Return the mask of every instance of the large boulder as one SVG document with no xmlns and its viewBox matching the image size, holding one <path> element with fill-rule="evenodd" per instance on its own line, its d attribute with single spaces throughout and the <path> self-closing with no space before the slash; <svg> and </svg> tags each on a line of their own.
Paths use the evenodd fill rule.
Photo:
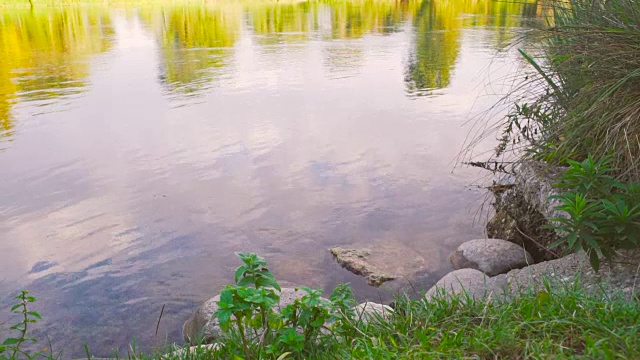
<svg viewBox="0 0 640 360">
<path fill-rule="evenodd" d="M 185 342 L 193 345 L 197 345 L 200 338 L 204 344 L 212 342 L 222 334 L 222 330 L 217 319 L 213 318 L 213 315 L 218 308 L 218 302 L 220 299 L 220 295 L 216 295 L 202 304 L 186 322 L 183 327 L 183 335 Z M 280 300 L 276 310 L 278 310 L 290 304 L 294 303 L 296 299 L 299 299 L 308 293 L 294 288 L 282 288 L 279 294 Z"/>
<path fill-rule="evenodd" d="M 499 239 L 479 239 L 471 240 L 462 244 L 454 251 L 450 257 L 451 263 L 455 270 L 469 268 L 481 271 L 489 276 L 493 276 L 505 273 L 513 269 L 520 269 L 534 262 L 532 257 L 523 247 L 507 241 Z"/>
<path fill-rule="evenodd" d="M 449 273 L 441 279 L 430 289 L 425 293 L 425 299 L 429 300 L 436 296 L 445 295 L 443 296 L 456 295 L 466 293 L 471 297 L 477 299 L 481 299 L 491 296 L 499 296 L 503 294 L 507 285 L 506 276 L 502 275 L 492 278 L 480 271 L 473 269 L 460 269 Z"/>
<path fill-rule="evenodd" d="M 365 302 L 360 304 L 355 307 L 355 315 L 357 320 L 365 325 L 371 321 L 374 321 L 380 318 L 388 320 L 394 311 L 390 306 L 372 302 Z"/>
</svg>

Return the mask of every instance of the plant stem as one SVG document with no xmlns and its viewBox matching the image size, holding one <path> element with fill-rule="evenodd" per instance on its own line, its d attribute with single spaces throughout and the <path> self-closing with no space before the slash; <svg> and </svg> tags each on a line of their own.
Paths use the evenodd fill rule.
<svg viewBox="0 0 640 360">
<path fill-rule="evenodd" d="M 246 359 L 250 359 L 249 351 L 244 328 L 242 324 L 242 317 L 237 318 L 238 326 L 238 330 L 239 328 L 241 338 L 243 343 L 243 347 Z"/>
<path fill-rule="evenodd" d="M 14 360 L 17 353 L 22 353 L 20 350 L 20 346 L 25 340 L 26 335 L 27 331 L 28 322 L 27 305 L 26 296 L 26 292 L 23 290 L 20 296 L 22 309 L 21 312 L 23 316 L 23 320 L 22 322 L 23 326 L 21 330 L 21 334 L 16 344 L 12 356 L 9 358 Z"/>
</svg>

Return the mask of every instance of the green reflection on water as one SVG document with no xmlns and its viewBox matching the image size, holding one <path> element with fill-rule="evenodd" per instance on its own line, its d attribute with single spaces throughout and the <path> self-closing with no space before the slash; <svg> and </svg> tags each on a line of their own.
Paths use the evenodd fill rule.
<svg viewBox="0 0 640 360">
<path fill-rule="evenodd" d="M 414 23 L 416 35 L 415 40 L 415 47 L 409 62 L 405 77 L 408 92 L 418 96 L 431 94 L 433 90 L 447 87 L 450 83 L 455 64 L 460 51 L 460 38 L 462 29 L 468 27 L 485 26 L 494 27 L 493 32 L 498 35 L 495 39 L 497 47 L 501 47 L 511 39 L 511 33 L 507 31 L 508 28 L 522 26 L 523 17 L 526 17 L 525 10 L 530 10 L 526 3 L 518 2 L 468 0 L 425 0 L 421 5 L 415 17 Z"/>
<path fill-rule="evenodd" d="M 224 67 L 230 51 L 223 49 L 233 47 L 239 35 L 242 17 L 241 7 L 231 5 L 222 7 L 179 7 L 143 9 L 139 12 L 141 19 L 149 25 L 155 35 L 160 47 L 161 59 L 160 81 L 171 92 L 185 94 L 195 93 L 206 87 L 213 79 L 211 70 Z"/>
<path fill-rule="evenodd" d="M 522 16 L 536 16 L 536 2 L 529 3 L 482 0 L 356 0 L 350 1 L 320 0 L 308 2 L 229 1 L 201 4 L 141 5 L 135 12 L 154 36 L 160 48 L 161 66 L 159 79 L 168 92 L 174 94 L 196 94 L 209 86 L 233 60 L 233 48 L 244 31 L 253 35 L 258 46 L 315 40 L 357 39 L 369 34 L 385 34 L 400 31 L 408 25 L 412 26 L 415 33 L 405 74 L 407 93 L 414 95 L 427 95 L 450 84 L 454 67 L 460 52 L 461 30 L 466 27 L 483 26 L 494 27 L 496 47 L 503 46 L 509 39 L 508 27 L 520 26 Z M 13 132 L 12 106 L 19 101 L 51 100 L 82 91 L 86 86 L 91 56 L 109 50 L 114 35 L 111 25 L 112 10 L 105 6 L 68 6 L 48 8 L 5 8 L 0 16 L 0 73 L 0 136 L 10 136 Z"/>
</svg>

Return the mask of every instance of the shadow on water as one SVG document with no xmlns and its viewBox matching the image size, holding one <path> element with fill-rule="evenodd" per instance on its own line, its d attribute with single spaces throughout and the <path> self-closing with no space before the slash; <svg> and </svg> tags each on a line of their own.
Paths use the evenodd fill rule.
<svg viewBox="0 0 640 360">
<path fill-rule="evenodd" d="M 351 282 L 360 300 L 391 301 L 393 292 L 410 281 L 425 289 L 450 269 L 447 256 L 459 243 L 484 233 L 474 222 L 474 207 L 484 193 L 468 186 L 478 175 L 471 169 L 450 170 L 466 134 L 463 126 L 476 106 L 489 106 L 494 98 L 479 99 L 478 72 L 492 62 L 499 64 L 499 75 L 507 76 L 517 56 L 504 47 L 539 10 L 538 4 L 482 0 L 322 1 L 289 3 L 223 2 L 207 5 L 180 4 L 114 8 L 100 6 L 4 9 L 0 16 L 0 185 L 0 264 L 2 304 L 11 302 L 4 296 L 26 287 L 38 298 L 38 309 L 45 317 L 37 331 L 50 337 L 56 350 L 63 349 L 66 357 L 82 356 L 85 341 L 96 355 L 106 356 L 115 349 L 123 351 L 134 338 L 144 351 L 168 341 L 181 341 L 181 325 L 195 308 L 232 280 L 236 251 L 252 251 L 266 257 L 283 285 L 307 285 L 329 290 L 341 282 Z M 372 247 L 412 257 L 390 256 L 389 263 L 407 278 L 380 290 L 367 286 L 364 280 L 338 267 L 326 249 L 335 246 Z M 157 339 L 154 328 L 162 305 L 165 309 Z"/>
</svg>

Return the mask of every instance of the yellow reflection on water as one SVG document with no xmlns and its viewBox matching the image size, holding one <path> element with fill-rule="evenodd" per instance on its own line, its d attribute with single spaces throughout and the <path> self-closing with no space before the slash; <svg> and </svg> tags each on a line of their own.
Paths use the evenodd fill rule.
<svg viewBox="0 0 640 360">
<path fill-rule="evenodd" d="M 14 123 L 12 116 L 12 106 L 19 101 L 47 100 L 82 91 L 90 71 L 89 59 L 91 55 L 108 50 L 112 33 L 109 16 L 102 11 L 73 8 L 57 8 L 53 9 L 5 9 L 0 15 L 0 82 L 0 136 L 11 136 Z"/>
<path fill-rule="evenodd" d="M 496 34 L 496 46 L 507 43 L 511 34 L 501 29 L 521 25 L 521 17 L 537 13 L 537 3 L 482 0 L 319 0 L 309 2 L 227 1 L 138 3 L 134 2 L 114 2 L 137 9 L 135 13 L 146 24 L 158 43 L 161 65 L 159 81 L 170 94 L 197 94 L 208 88 L 227 66 L 233 62 L 233 49 L 242 35 L 249 34 L 257 46 L 335 39 L 358 39 L 370 34 L 382 34 L 405 30 L 415 32 L 405 73 L 406 90 L 409 95 L 429 95 L 434 90 L 449 86 L 460 50 L 461 32 L 465 27 L 490 26 Z M 114 34 L 110 25 L 112 14 L 108 5 L 20 8 L 5 8 L 0 16 L 0 125 L 0 136 L 10 136 L 14 130 L 12 107 L 18 102 L 52 100 L 83 91 L 87 84 L 91 56 L 109 50 Z M 328 63 L 349 61 L 349 46 L 336 53 L 329 53 Z M 353 49 L 354 62 L 358 62 L 358 50 Z"/>
<path fill-rule="evenodd" d="M 228 6 L 206 7 L 184 7 L 150 8 L 141 9 L 140 14 L 141 19 L 148 24 L 154 33 L 160 46 L 162 66 L 160 78 L 163 85 L 169 88 L 169 92 L 178 92 L 184 94 L 194 93 L 206 87 L 208 82 L 213 81 L 211 69 L 220 68 L 227 64 L 226 56 L 229 52 L 223 48 L 233 47 L 239 35 L 242 17 L 242 8 L 233 4 Z"/>
<path fill-rule="evenodd" d="M 483 26 L 496 27 L 492 30 L 501 35 L 499 39 L 500 43 L 506 42 L 511 35 L 504 28 L 522 26 L 522 17 L 527 15 L 524 10 L 531 8 L 526 2 L 493 1 L 471 0 L 425 0 L 421 5 L 415 16 L 414 24 L 415 28 L 415 46 L 406 73 L 407 91 L 411 94 L 419 96 L 432 94 L 432 90 L 447 87 L 450 83 L 454 66 L 460 51 L 460 36 L 463 29 L 468 27 Z"/>
</svg>

